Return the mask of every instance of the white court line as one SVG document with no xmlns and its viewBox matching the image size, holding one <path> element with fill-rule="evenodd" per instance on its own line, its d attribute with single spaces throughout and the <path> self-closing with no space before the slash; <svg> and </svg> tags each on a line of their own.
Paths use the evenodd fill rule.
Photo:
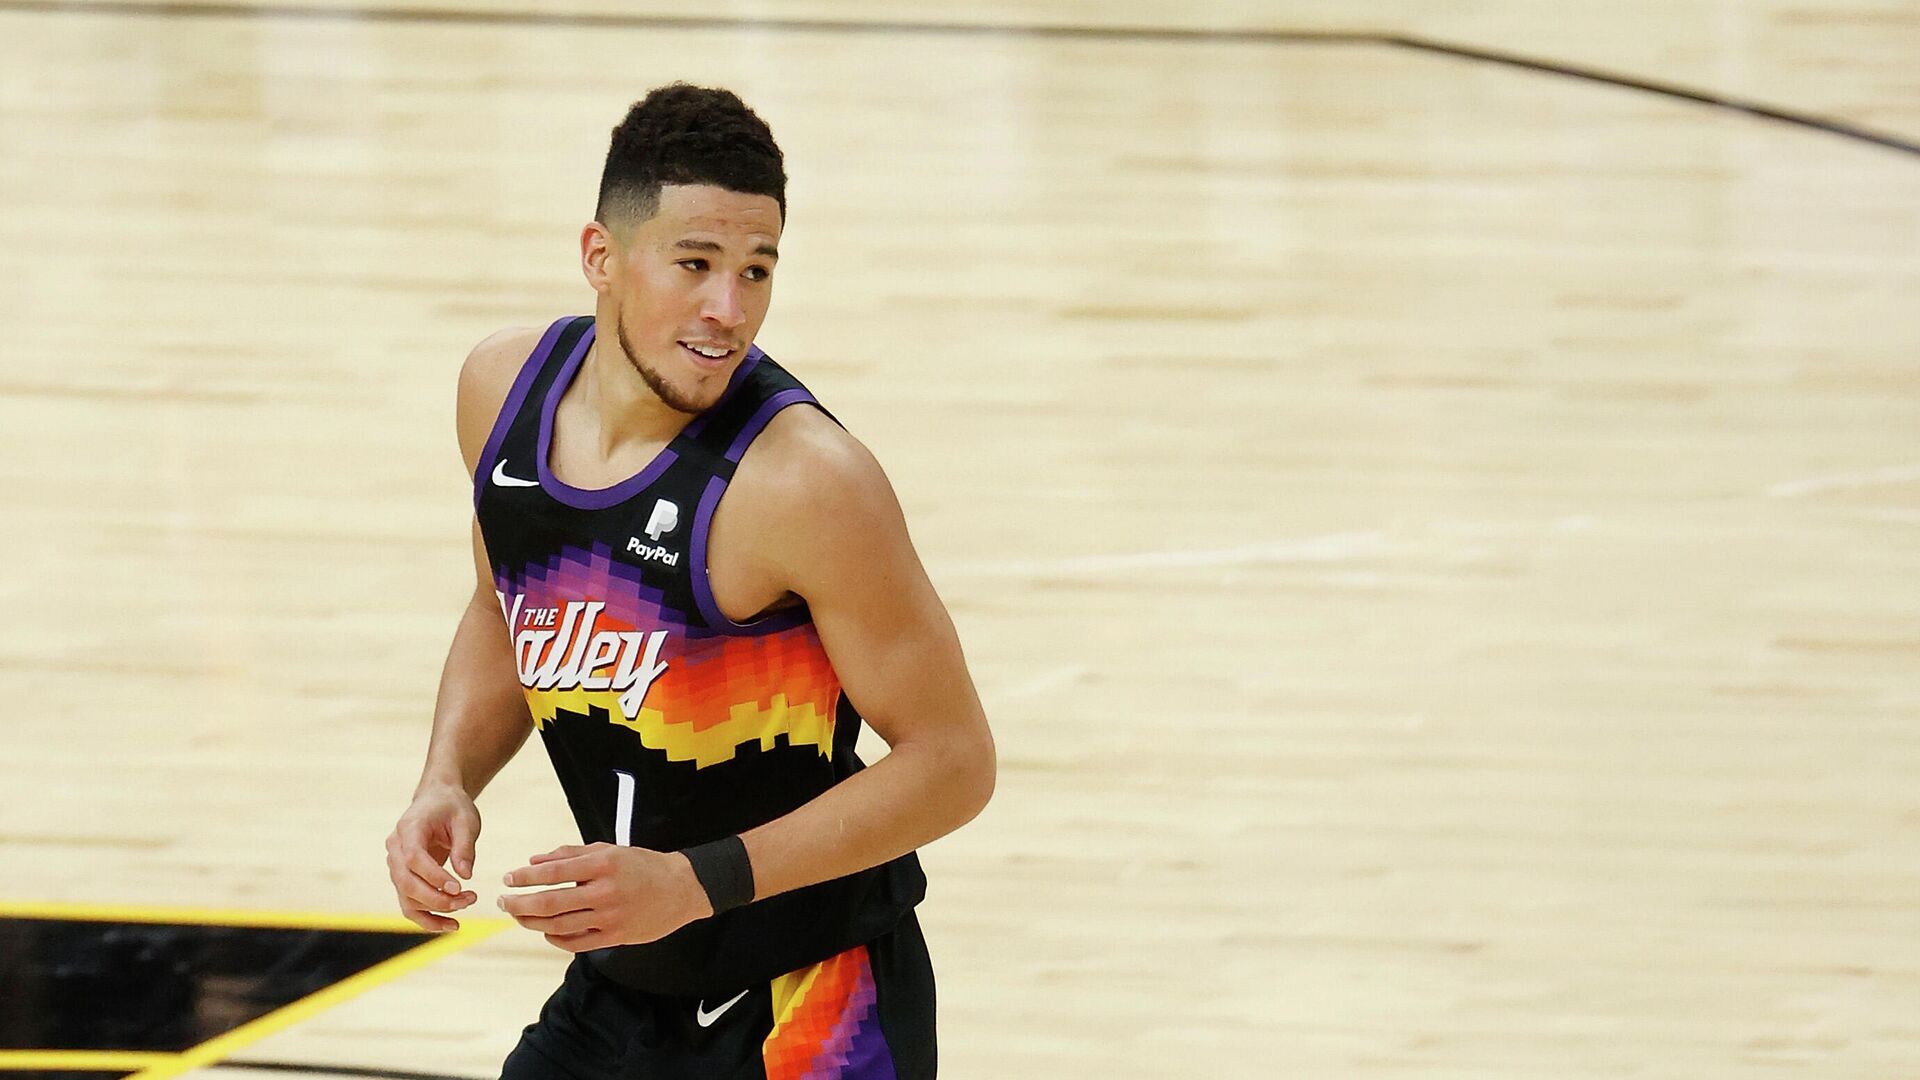
<svg viewBox="0 0 1920 1080">
<path fill-rule="evenodd" d="M 939 568 L 949 573 L 989 575 L 1053 575 L 1098 574 L 1121 570 L 1179 568 L 1204 568 L 1255 565 L 1270 563 L 1329 562 L 1385 553 L 1392 549 L 1384 532 L 1376 531 L 1328 534 L 1323 536 L 1214 549 L 1170 550 L 1048 559 L 969 562 L 948 564 Z"/>
<path fill-rule="evenodd" d="M 1839 474 L 1778 483 L 1767 488 L 1767 496 L 1774 498 L 1789 498 L 1826 491 L 1854 489 L 1920 479 L 1920 462 L 1863 472 Z"/>
<path fill-rule="evenodd" d="M 1550 532 L 1565 534 L 1590 532 L 1599 522 L 1588 515 L 1570 515 L 1547 522 L 1432 521 L 1415 524 L 1396 520 L 1390 530 L 1351 531 L 1221 548 L 1149 551 L 1042 559 L 936 562 L 927 564 L 934 576 L 1028 577 L 1095 576 L 1121 571 L 1236 567 L 1278 564 L 1335 563 L 1393 554 L 1426 553 L 1483 555 L 1484 549 L 1460 546 L 1455 537 L 1458 533 L 1474 537 L 1527 538 Z"/>
</svg>

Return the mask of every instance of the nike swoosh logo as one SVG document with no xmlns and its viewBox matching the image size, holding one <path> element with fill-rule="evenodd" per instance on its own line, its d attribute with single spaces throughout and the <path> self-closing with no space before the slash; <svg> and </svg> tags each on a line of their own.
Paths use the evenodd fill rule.
<svg viewBox="0 0 1920 1080">
<path fill-rule="evenodd" d="M 702 1028 L 710 1026 L 724 1013 L 747 994 L 748 990 L 743 990 L 738 994 L 709 1013 L 704 1007 L 704 1000 L 696 1004 L 696 1020 Z"/>
<path fill-rule="evenodd" d="M 514 487 L 538 487 L 540 483 L 536 480 L 526 480 L 508 475 L 505 471 L 505 462 L 503 458 L 497 463 L 492 475 L 493 482 L 499 486 Z"/>
</svg>

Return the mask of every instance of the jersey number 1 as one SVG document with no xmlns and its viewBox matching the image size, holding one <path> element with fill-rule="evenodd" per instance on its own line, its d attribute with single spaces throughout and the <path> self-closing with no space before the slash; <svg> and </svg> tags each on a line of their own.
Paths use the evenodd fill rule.
<svg viewBox="0 0 1920 1080">
<path fill-rule="evenodd" d="M 615 843 L 621 846 L 632 846 L 631 836 L 637 786 L 635 778 L 631 773 L 614 769 L 617 787 L 614 827 L 615 835 Z"/>
</svg>

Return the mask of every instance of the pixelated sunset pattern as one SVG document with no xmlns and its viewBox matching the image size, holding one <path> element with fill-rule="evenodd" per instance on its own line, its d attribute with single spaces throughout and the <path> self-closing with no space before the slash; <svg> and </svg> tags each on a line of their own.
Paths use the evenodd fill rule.
<svg viewBox="0 0 1920 1080">
<path fill-rule="evenodd" d="M 702 768 L 733 759 L 739 746 L 755 742 L 768 751 L 783 732 L 792 746 L 814 745 L 823 757 L 832 757 L 835 706 L 841 688 L 811 623 L 758 636 L 726 635 L 690 625 L 687 614 L 664 606 L 662 594 L 640 582 L 638 571 L 611 557 L 611 548 L 596 544 L 590 553 L 569 547 L 545 563 L 528 566 L 518 582 L 506 575 L 496 579 L 504 614 L 510 619 L 522 684 L 536 726 L 545 727 L 562 710 L 586 716 L 600 709 L 610 722 L 635 730 L 645 746 Z M 637 714 L 630 716 L 620 700 L 637 679 L 619 680 L 622 672 L 636 672 L 642 681 L 650 668 L 635 637 L 665 629 L 654 661 L 665 666 L 642 695 Z M 605 603 L 589 627 L 582 611 L 568 626 L 568 604 Z"/>
<path fill-rule="evenodd" d="M 877 1014 L 875 985 L 866 946 L 859 946 L 802 970 L 779 977 L 771 985 L 775 1024 L 763 1045 L 764 1070 L 768 1080 L 895 1080 L 895 1073 Z"/>
</svg>

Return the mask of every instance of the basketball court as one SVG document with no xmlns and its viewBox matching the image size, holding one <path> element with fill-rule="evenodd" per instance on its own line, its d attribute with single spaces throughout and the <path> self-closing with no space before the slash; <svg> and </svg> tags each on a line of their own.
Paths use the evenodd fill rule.
<svg viewBox="0 0 1920 1080">
<path fill-rule="evenodd" d="M 939 975 L 942 1075 L 958 1078 L 1891 1078 L 1920 1076 L 1920 86 L 1920 9 L 1847 2 L 1553 4 L 1002 2 L 945 11 L 907 3 L 408 0 L 403 4 L 0 2 L 0 482 L 5 482 L 0 809 L 0 1071 L 19 1077 L 491 1077 L 569 961 L 537 935 L 483 914 L 431 941 L 397 916 L 381 846 L 419 776 L 442 659 L 471 586 L 468 489 L 453 436 L 453 379 L 468 348 L 491 331 L 591 309 L 575 252 L 613 123 L 649 87 L 679 79 L 734 88 L 773 125 L 791 177 L 777 299 L 758 344 L 806 381 L 885 464 L 965 645 L 1000 747 L 997 797 L 976 822 L 921 852 L 932 885 L 920 914 Z M 475 913 L 492 913 L 500 874 L 577 834 L 543 754 L 530 746 L 483 796 Z"/>
</svg>

